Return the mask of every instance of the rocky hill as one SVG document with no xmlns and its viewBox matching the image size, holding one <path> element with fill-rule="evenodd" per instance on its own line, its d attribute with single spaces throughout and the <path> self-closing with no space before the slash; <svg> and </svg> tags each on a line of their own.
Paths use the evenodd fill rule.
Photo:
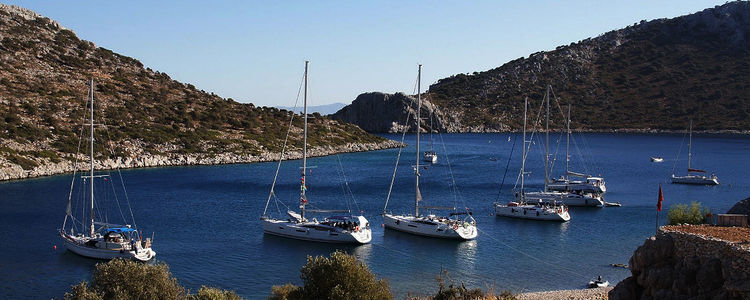
<svg viewBox="0 0 750 300">
<path fill-rule="evenodd" d="M 448 117 L 438 123 L 451 125 L 443 128 L 448 131 L 481 131 L 516 130 L 520 128 L 524 96 L 540 102 L 549 83 L 560 105 L 572 104 L 572 126 L 589 130 L 613 130 L 620 129 L 643 130 L 684 130 L 692 118 L 696 130 L 732 130 L 747 131 L 750 126 L 750 75 L 747 71 L 750 67 L 750 2 L 736 1 L 678 18 L 641 21 L 626 28 L 605 33 L 600 36 L 558 47 L 552 51 L 535 53 L 509 62 L 495 69 L 471 74 L 460 74 L 442 79 L 430 87 L 426 96 L 439 112 L 434 115 Z M 552 111 L 558 121 L 562 119 L 560 110 L 555 107 Z M 364 124 L 358 120 L 346 119 L 357 124 Z"/>
<path fill-rule="evenodd" d="M 79 143 L 79 136 L 86 112 L 89 79 L 94 79 L 97 122 L 107 126 L 99 126 L 96 139 L 97 166 L 101 168 L 188 164 L 227 163 L 266 160 L 276 157 L 286 135 L 291 113 L 284 110 L 239 103 L 173 80 L 166 74 L 144 67 L 141 62 L 80 39 L 72 32 L 54 21 L 22 8 L 0 4 L 0 179 L 22 178 L 71 171 Z M 310 125 L 309 142 L 318 156 L 343 151 L 361 151 L 394 146 L 386 140 L 366 133 L 354 125 L 341 123 L 315 114 Z M 300 148 L 301 118 L 296 118 L 290 139 L 292 150 Z"/>
</svg>

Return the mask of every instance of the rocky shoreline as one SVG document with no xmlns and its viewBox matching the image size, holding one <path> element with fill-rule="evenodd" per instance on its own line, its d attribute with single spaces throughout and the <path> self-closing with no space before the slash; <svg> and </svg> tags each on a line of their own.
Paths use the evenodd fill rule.
<svg viewBox="0 0 750 300">
<path fill-rule="evenodd" d="M 145 154 L 95 161 L 95 170 L 121 169 L 172 166 L 206 165 L 231 164 L 275 161 L 279 159 L 279 152 L 264 152 L 258 155 L 229 153 L 214 154 L 198 153 L 190 154 L 170 153 L 162 155 L 153 155 Z M 86 160 L 79 161 L 76 168 L 74 162 L 64 159 L 54 163 L 46 158 L 44 163 L 29 170 L 24 170 L 21 166 L 7 162 L 0 162 L 0 181 L 23 179 L 69 173 L 75 170 L 88 170 L 89 166 Z M 308 157 L 315 157 L 331 155 L 341 153 L 348 153 L 381 150 L 399 147 L 400 143 L 391 140 L 387 140 L 379 143 L 351 143 L 339 146 L 325 146 L 308 149 Z M 301 151 L 290 151 L 285 154 L 284 160 L 290 160 L 302 158 Z"/>
</svg>

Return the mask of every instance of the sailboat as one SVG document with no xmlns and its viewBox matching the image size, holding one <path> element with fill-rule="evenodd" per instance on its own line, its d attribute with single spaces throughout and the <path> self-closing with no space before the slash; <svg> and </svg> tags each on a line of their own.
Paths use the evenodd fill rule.
<svg viewBox="0 0 750 300">
<path fill-rule="evenodd" d="M 576 194 L 591 194 L 594 198 L 598 198 L 596 194 L 602 194 L 606 192 L 606 184 L 603 178 L 590 175 L 578 172 L 570 171 L 569 167 L 570 157 L 569 151 L 570 147 L 570 137 L 571 133 L 570 128 L 570 105 L 568 105 L 568 116 L 566 124 L 567 137 L 566 142 L 566 169 L 565 175 L 555 179 L 552 179 L 547 188 L 552 191 L 569 192 Z M 582 178 L 585 180 L 575 180 L 570 178 L 571 176 Z"/>
<path fill-rule="evenodd" d="M 96 222 L 95 217 L 95 211 L 100 211 L 95 206 L 94 191 L 95 187 L 94 183 L 98 180 L 111 183 L 110 175 L 95 175 L 94 168 L 94 105 L 93 78 L 90 82 L 90 125 L 90 146 L 90 167 L 88 176 L 81 176 L 81 180 L 89 180 L 89 199 L 88 208 L 90 219 L 86 220 L 79 219 L 73 216 L 71 203 L 76 175 L 74 171 L 64 222 L 59 232 L 68 250 L 81 256 L 98 259 L 112 259 L 116 258 L 131 259 L 141 261 L 148 261 L 155 257 L 156 253 L 151 247 L 151 238 L 142 239 L 140 233 L 135 226 L 110 224 L 106 222 Z M 77 225 L 80 230 L 76 232 Z"/>
<path fill-rule="evenodd" d="M 433 130 L 432 123 L 433 119 L 432 112 L 430 114 L 430 150 L 424 152 L 423 156 L 423 160 L 426 162 L 433 163 L 433 164 L 437 163 L 438 157 L 437 153 L 434 150 L 433 146 L 434 142 L 433 135 Z"/>
<path fill-rule="evenodd" d="M 350 210 L 333 210 L 307 209 L 308 201 L 306 193 L 307 189 L 305 181 L 307 173 L 307 126 L 308 116 L 307 112 L 308 78 L 309 61 L 305 61 L 304 78 L 304 103 L 303 154 L 301 172 L 300 197 L 300 214 L 288 209 L 286 219 L 278 219 L 267 216 L 267 210 L 271 199 L 274 195 L 274 189 L 278 175 L 280 165 L 283 160 L 284 150 L 282 150 L 274 179 L 261 220 L 264 233 L 273 235 L 302 240 L 321 242 L 338 243 L 365 244 L 370 242 L 372 237 L 369 221 L 362 215 L 355 216 L 350 214 Z M 307 219 L 306 212 L 315 213 L 339 213 L 339 215 L 331 215 L 319 221 L 316 217 L 311 220 Z"/>
<path fill-rule="evenodd" d="M 506 204 L 494 203 L 495 213 L 497 217 L 507 217 L 537 220 L 566 222 L 570 220 L 568 209 L 565 205 L 556 203 L 556 199 L 540 198 L 539 195 L 546 195 L 543 193 L 524 193 L 525 162 L 527 153 L 527 143 L 532 142 L 526 140 L 526 124 L 528 100 L 526 98 L 524 108 L 524 116 L 522 154 L 522 161 L 520 173 L 520 191 L 515 196 L 517 201 L 511 201 Z M 545 172 L 546 174 L 547 162 L 545 158 Z M 554 194 L 562 194 L 556 192 Z"/>
<path fill-rule="evenodd" d="M 677 184 L 709 185 L 717 185 L 719 184 L 717 176 L 713 173 L 708 177 L 704 175 L 698 174 L 690 174 L 693 173 L 706 173 L 706 171 L 699 169 L 695 169 L 691 167 L 692 147 L 692 119 L 689 124 L 688 165 L 687 174 L 683 176 L 675 176 L 673 173 L 671 176 L 671 182 Z"/>
<path fill-rule="evenodd" d="M 417 88 L 416 149 L 415 170 L 415 192 L 414 215 L 399 215 L 386 212 L 388 200 L 386 202 L 383 213 L 384 226 L 385 228 L 422 236 L 451 239 L 466 240 L 475 239 L 478 233 L 475 220 L 469 211 L 457 211 L 455 207 L 429 206 L 420 205 L 422 198 L 419 187 L 420 165 L 420 144 L 419 140 L 420 132 L 421 84 L 421 73 L 422 65 L 420 64 L 418 69 Z M 445 210 L 454 210 L 447 216 L 439 216 L 432 214 L 425 215 L 420 213 L 420 208 L 424 209 Z M 398 160 L 395 165 L 398 166 Z"/>
</svg>

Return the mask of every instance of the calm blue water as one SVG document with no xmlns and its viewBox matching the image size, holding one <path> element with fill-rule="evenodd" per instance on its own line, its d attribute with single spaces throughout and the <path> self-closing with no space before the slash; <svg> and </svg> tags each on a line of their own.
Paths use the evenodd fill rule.
<svg viewBox="0 0 750 300">
<path fill-rule="evenodd" d="M 459 242 L 417 237 L 384 230 L 379 226 L 397 149 L 310 159 L 312 173 L 308 176 L 309 200 L 323 208 L 346 208 L 338 166 L 340 160 L 359 207 L 374 226 L 372 244 L 355 247 L 296 241 L 263 235 L 259 222 L 276 166 L 275 162 L 239 165 L 158 168 L 122 171 L 139 226 L 148 237 L 153 230 L 158 260 L 168 263 L 181 284 L 195 291 L 202 285 L 233 289 L 246 298 L 264 298 L 273 284 L 300 283 L 299 270 L 308 255 L 324 255 L 338 249 L 357 255 L 381 278 L 388 278 L 396 295 L 433 293 L 437 287 L 435 277 L 443 267 L 453 280 L 466 282 L 467 286 L 522 291 L 579 288 L 597 274 L 614 283 L 630 275 L 628 270 L 608 266 L 612 263 L 626 263 L 634 250 L 654 233 L 656 197 L 659 183 L 664 183 L 665 206 L 698 200 L 721 214 L 750 193 L 750 137 L 734 135 L 694 135 L 694 166 L 715 171 L 722 184 L 713 188 L 666 184 L 682 141 L 683 135 L 589 134 L 576 136 L 576 146 L 572 146 L 572 169 L 605 175 L 608 185 L 607 201 L 624 203 L 621 208 L 571 209 L 572 221 L 562 224 L 491 217 L 491 204 L 496 200 L 513 142 L 508 142 L 509 134 L 454 134 L 435 137 L 440 163 L 422 171 L 421 187 L 424 199 L 436 205 L 452 205 L 453 201 L 473 209 L 481 233 L 475 241 Z M 41 298 L 60 297 L 74 284 L 89 277 L 96 262 L 65 251 L 56 232 L 63 220 L 70 174 L 45 178 L 0 183 L 0 298 Z M 413 211 L 412 147 L 405 149 L 389 209 L 394 212 Z M 277 193 L 288 206 L 297 200 L 299 162 L 283 163 Z M 539 189 L 544 179 L 539 142 L 535 143 L 528 160 L 530 190 Z M 520 164 L 520 142 L 516 146 L 500 200 L 508 201 Z M 564 144 L 551 150 L 559 152 L 553 175 L 560 175 L 564 167 Z M 450 175 L 452 171 L 460 194 L 451 193 Z M 648 162 L 650 156 L 664 156 L 662 164 Z M 684 171 L 687 162 L 679 161 L 676 167 Z M 447 168 L 445 152 L 449 154 L 452 170 Z M 578 153 L 582 152 L 587 165 L 581 164 Z M 278 212 L 273 200 L 268 212 Z M 413 136 L 407 136 L 407 142 L 413 144 Z M 680 156 L 686 158 L 686 144 Z"/>
</svg>

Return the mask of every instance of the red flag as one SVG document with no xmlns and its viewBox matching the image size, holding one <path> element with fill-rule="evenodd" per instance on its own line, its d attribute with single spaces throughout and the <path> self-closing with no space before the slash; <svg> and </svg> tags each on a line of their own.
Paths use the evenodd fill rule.
<svg viewBox="0 0 750 300">
<path fill-rule="evenodd" d="M 661 185 L 659 185 L 659 192 L 657 206 L 657 212 L 661 211 L 662 209 L 662 203 L 664 199 L 662 191 Z"/>
</svg>

